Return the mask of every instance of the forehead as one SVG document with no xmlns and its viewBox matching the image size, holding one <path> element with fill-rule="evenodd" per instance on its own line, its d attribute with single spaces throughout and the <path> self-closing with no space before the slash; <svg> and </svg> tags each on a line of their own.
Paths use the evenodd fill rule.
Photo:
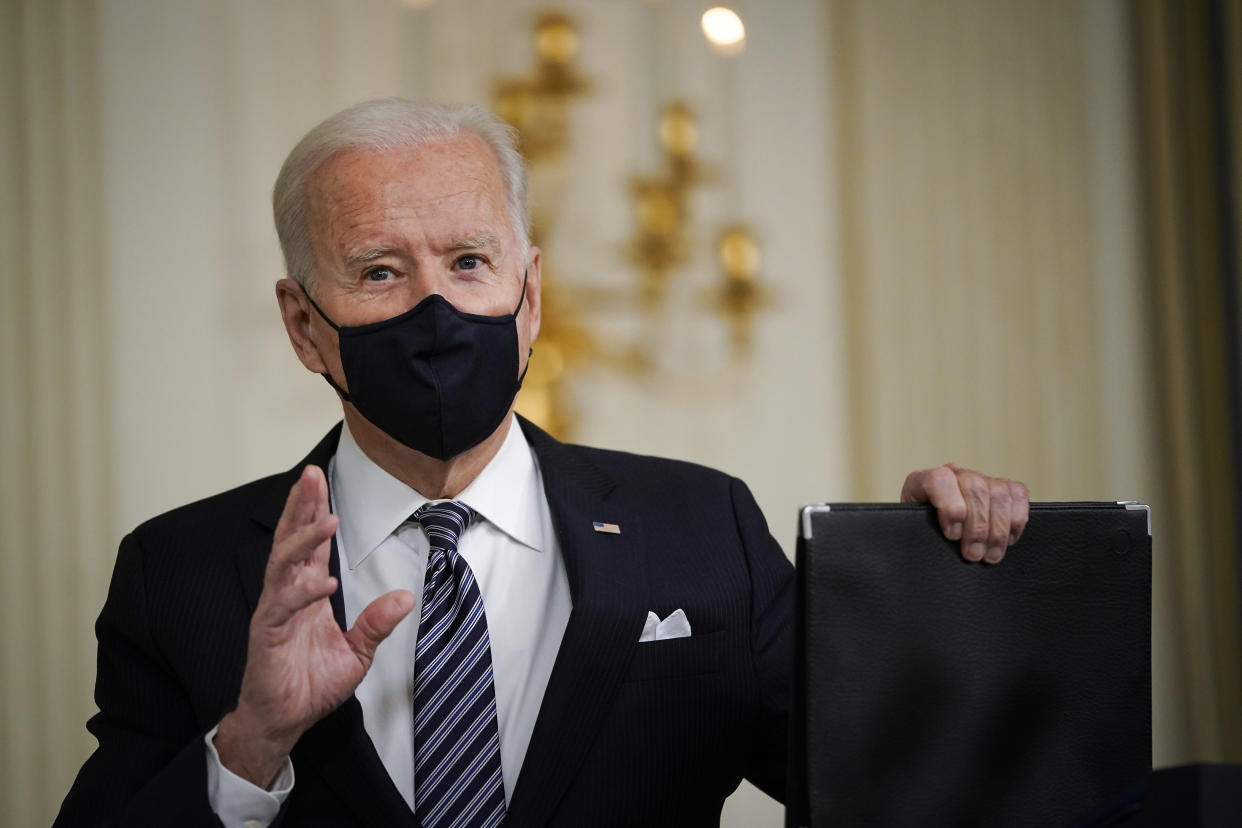
<svg viewBox="0 0 1242 828">
<path fill-rule="evenodd" d="M 433 233 L 437 227 L 467 223 L 507 223 L 504 180 L 496 157 L 483 141 L 469 132 L 415 146 L 389 150 L 351 149 L 335 154 L 318 169 L 306 188 L 311 231 L 327 230 L 334 235 L 343 229 L 386 221 L 417 221 Z"/>
</svg>

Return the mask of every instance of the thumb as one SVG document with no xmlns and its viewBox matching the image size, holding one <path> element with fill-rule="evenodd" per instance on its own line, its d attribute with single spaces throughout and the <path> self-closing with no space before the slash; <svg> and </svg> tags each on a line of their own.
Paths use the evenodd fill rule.
<svg viewBox="0 0 1242 828">
<path fill-rule="evenodd" d="M 374 657 L 375 651 L 379 645 L 411 611 L 414 605 L 414 597 L 411 592 L 404 590 L 394 590 L 372 601 L 357 618 L 353 627 L 345 637 L 357 656 L 368 669 Z"/>
</svg>

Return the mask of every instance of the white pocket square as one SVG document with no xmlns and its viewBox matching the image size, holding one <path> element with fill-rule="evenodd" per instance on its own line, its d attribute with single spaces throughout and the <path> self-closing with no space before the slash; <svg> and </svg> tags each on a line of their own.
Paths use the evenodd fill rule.
<svg viewBox="0 0 1242 828">
<path fill-rule="evenodd" d="M 653 612 L 649 612 L 641 635 L 639 639 L 639 643 L 686 637 L 691 637 L 691 628 L 684 611 L 678 608 L 662 620 Z"/>
</svg>

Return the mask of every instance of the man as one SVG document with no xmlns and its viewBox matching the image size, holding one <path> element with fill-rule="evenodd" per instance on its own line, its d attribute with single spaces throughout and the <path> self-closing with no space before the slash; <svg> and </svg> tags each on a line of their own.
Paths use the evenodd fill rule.
<svg viewBox="0 0 1242 828">
<path fill-rule="evenodd" d="M 690 464 L 559 444 L 512 413 L 513 401 L 539 331 L 541 253 L 529 245 L 522 167 L 507 130 L 486 112 L 387 100 L 354 106 L 315 127 L 289 155 L 274 190 L 276 221 L 290 277 L 276 284 L 283 321 L 298 358 L 340 394 L 345 419 L 294 469 L 163 515 L 138 528 L 122 542 L 107 602 L 99 618 L 98 713 L 88 725 L 100 742 L 63 804 L 58 824 L 251 825 L 573 825 L 714 824 L 724 799 L 744 776 L 777 797 L 782 796 L 790 654 L 791 570 L 743 483 Z M 946 533 L 971 561 L 998 561 L 1026 524 L 1027 496 L 1022 485 L 947 466 L 909 476 L 901 498 L 935 503 Z"/>
</svg>

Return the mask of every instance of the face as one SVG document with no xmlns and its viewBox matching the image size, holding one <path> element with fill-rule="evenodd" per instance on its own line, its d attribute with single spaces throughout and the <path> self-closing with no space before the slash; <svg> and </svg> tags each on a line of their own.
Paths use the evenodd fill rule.
<svg viewBox="0 0 1242 828">
<path fill-rule="evenodd" d="M 315 265 L 313 294 L 321 309 L 339 326 L 362 325 L 398 316 L 432 293 L 441 295 L 461 311 L 491 316 L 511 314 L 519 303 L 524 274 L 527 281 L 526 296 L 517 320 L 521 364 L 514 369 L 520 373 L 539 328 L 539 250 L 533 247 L 525 260 L 506 207 L 504 182 L 494 156 L 480 138 L 467 134 L 411 148 L 387 152 L 349 151 L 333 157 L 321 167 L 308 187 L 308 220 Z M 304 366 L 317 373 L 328 373 L 347 391 L 335 331 L 310 307 L 298 285 L 284 279 L 277 287 L 286 328 Z"/>
</svg>

